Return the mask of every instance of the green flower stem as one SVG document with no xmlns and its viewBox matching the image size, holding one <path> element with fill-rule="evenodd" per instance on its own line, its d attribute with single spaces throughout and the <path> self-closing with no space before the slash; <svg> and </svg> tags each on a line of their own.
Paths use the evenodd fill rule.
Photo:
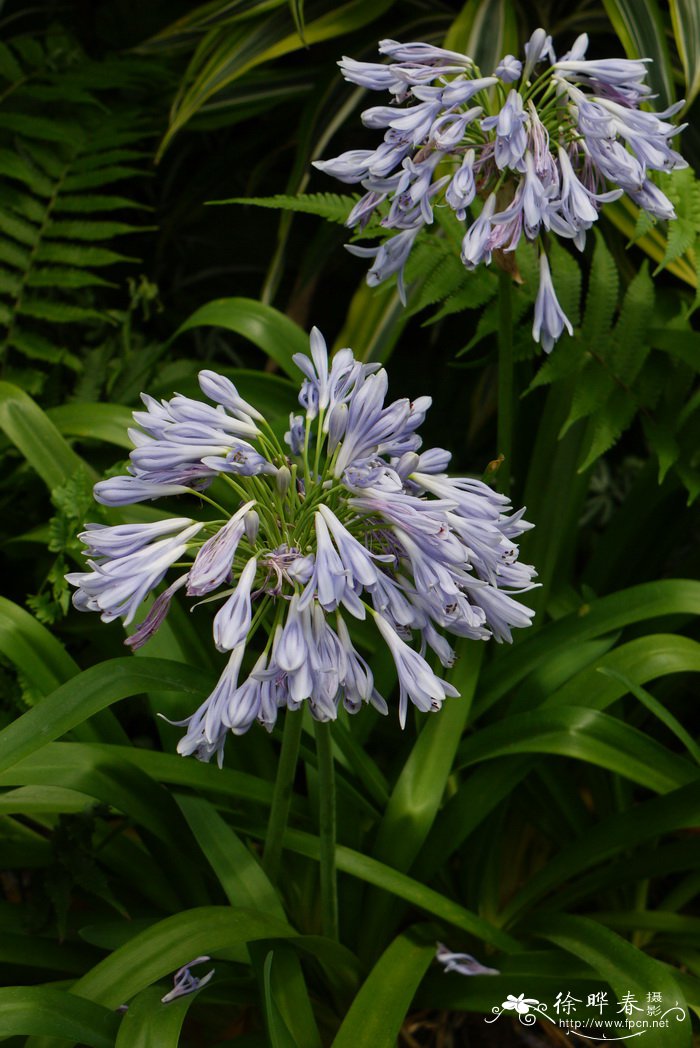
<svg viewBox="0 0 700 1048">
<path fill-rule="evenodd" d="M 499 289 L 499 319 L 498 342 L 499 353 L 498 368 L 498 410 L 497 433 L 498 454 L 504 457 L 498 475 L 498 486 L 500 491 L 506 495 L 510 494 L 510 477 L 512 469 L 512 437 L 514 404 L 513 371 L 512 291 L 512 277 L 507 271 L 501 271 Z"/>
<path fill-rule="evenodd" d="M 302 729 L 303 714 L 301 710 L 295 711 L 286 710 L 282 743 L 263 854 L 263 867 L 273 884 L 277 881 L 280 868 L 284 834 L 286 829 L 292 795 Z"/>
<path fill-rule="evenodd" d="M 315 722 L 315 732 L 318 766 L 319 814 L 320 842 L 320 868 L 322 929 L 325 936 L 334 940 L 338 940 L 338 910 L 336 864 L 336 812 L 335 781 L 332 748 L 331 722 Z"/>
</svg>

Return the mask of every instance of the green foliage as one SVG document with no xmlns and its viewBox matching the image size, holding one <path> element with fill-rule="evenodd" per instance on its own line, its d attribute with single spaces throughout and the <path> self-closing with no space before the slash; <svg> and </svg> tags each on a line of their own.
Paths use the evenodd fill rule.
<svg viewBox="0 0 700 1048">
<path fill-rule="evenodd" d="M 194 37 L 197 43 L 172 108 L 170 123 L 160 148 L 161 155 L 178 132 L 197 115 L 216 104 L 214 98 L 257 67 L 316 43 L 342 36 L 370 24 L 391 7 L 394 0 L 355 0 L 339 5 L 319 2 L 306 11 L 303 34 L 299 25 L 298 12 L 278 11 L 273 18 L 268 15 L 270 7 L 279 9 L 286 0 L 275 0 L 240 6 L 220 0 L 198 8 L 163 31 L 147 44 L 146 48 L 178 47 L 184 36 Z"/>
<path fill-rule="evenodd" d="M 58 555 L 49 568 L 43 585 L 38 593 L 27 597 L 27 604 L 40 623 L 53 625 L 65 616 L 70 605 L 71 591 L 64 576 L 76 564 L 81 565 L 82 544 L 77 536 L 88 518 L 100 518 L 103 523 L 105 515 L 100 509 L 95 510 L 92 492 L 94 480 L 87 470 L 81 468 L 69 477 L 66 482 L 52 491 L 51 500 L 57 512 L 48 522 L 48 536 L 47 547 L 50 552 Z"/>
<path fill-rule="evenodd" d="M 241 204 L 316 215 L 329 221 L 339 223 L 344 225 L 353 207 L 360 198 L 358 194 L 347 195 L 343 196 L 330 193 L 318 193 L 293 196 L 278 195 L 268 198 L 235 198 L 224 201 L 216 201 L 217 204 Z"/>
<path fill-rule="evenodd" d="M 670 412 L 662 394 L 661 376 L 668 365 L 663 343 L 654 327 L 655 309 L 655 288 L 645 262 L 620 298 L 617 266 L 601 235 L 597 233 L 591 265 L 582 323 L 573 346 L 563 338 L 537 373 L 530 386 L 531 391 L 543 385 L 561 383 L 564 391 L 575 375 L 575 386 L 561 434 L 577 422 L 586 420 L 586 432 L 580 451 L 578 469 L 588 470 L 620 437 L 638 415 L 642 417 L 651 448 L 657 454 L 661 478 L 675 465 L 684 482 L 692 476 L 694 450 L 689 447 L 683 457 L 674 431 L 683 432 L 687 424 L 685 413 Z M 672 322 L 674 338 L 693 337 L 683 310 Z M 686 371 L 692 381 L 692 372 L 682 363 L 675 366 Z M 690 497 L 696 497 L 691 483 L 686 483 Z M 686 381 L 682 387 L 687 397 L 691 388 Z M 562 271 L 554 264 L 555 282 Z"/>
<path fill-rule="evenodd" d="M 106 87 L 128 89 L 137 71 L 115 59 L 106 68 L 83 62 L 69 40 L 49 38 L 42 42 L 20 37 L 3 46 L 0 67 L 0 231 L 4 239 L 0 248 L 0 351 L 7 365 L 19 369 L 15 377 L 31 392 L 40 392 L 44 380 L 36 365 L 59 365 L 78 373 L 82 368 L 81 341 L 102 338 L 113 321 L 103 304 L 105 291 L 114 287 L 111 267 L 135 260 L 113 248 L 114 240 L 149 228 L 133 222 L 133 215 L 145 206 L 131 196 L 114 194 L 115 187 L 145 177 L 143 143 L 149 131 L 131 106 L 106 111 L 99 94 Z M 32 362 L 34 369 L 27 369 L 24 360 Z"/>
</svg>

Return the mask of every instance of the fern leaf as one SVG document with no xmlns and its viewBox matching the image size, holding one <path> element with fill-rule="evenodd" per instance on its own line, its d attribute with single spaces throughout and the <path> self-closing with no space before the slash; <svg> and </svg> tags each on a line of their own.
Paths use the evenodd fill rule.
<svg viewBox="0 0 700 1048">
<path fill-rule="evenodd" d="M 278 195 L 267 198 L 234 198 L 227 200 L 213 201 L 212 204 L 240 204 L 316 215 L 329 221 L 339 223 L 344 225 L 351 210 L 360 198 L 358 194 L 348 195 L 340 195 L 328 193 L 319 193 L 294 196 Z"/>
<path fill-rule="evenodd" d="M 58 122 L 47 117 L 41 117 L 25 113 L 17 113 L 0 111 L 0 128 L 19 134 L 26 138 L 38 139 L 43 142 L 57 143 L 64 144 L 69 143 L 77 145 L 83 135 L 79 125 L 62 122 Z"/>
<path fill-rule="evenodd" d="M 53 190 L 52 181 L 20 154 L 6 149 L 0 149 L 0 175 L 23 183 L 34 193 L 40 196 L 51 197 Z"/>
<path fill-rule="evenodd" d="M 480 308 L 490 301 L 495 296 L 498 286 L 498 281 L 496 275 L 488 269 L 482 267 L 471 273 L 466 274 L 463 286 L 455 293 L 449 296 L 438 312 L 433 315 L 426 323 L 433 324 L 447 316 L 457 313 Z"/>
<path fill-rule="evenodd" d="M 50 239 L 103 241 L 110 240 L 115 237 L 155 228 L 142 226 L 119 222 L 95 221 L 50 221 L 44 230 L 44 236 Z"/>
<path fill-rule="evenodd" d="M 601 410 L 591 419 L 582 451 L 578 472 L 584 472 L 617 441 L 621 434 L 629 425 L 636 413 L 636 404 L 622 389 L 616 389 Z"/>
<path fill-rule="evenodd" d="M 497 296 L 489 304 L 480 316 L 475 333 L 465 347 L 456 354 L 458 358 L 465 354 L 490 335 L 494 334 L 498 331 L 500 318 L 500 304 Z M 531 303 L 528 294 L 518 294 L 513 297 L 512 314 L 514 328 L 522 319 Z"/>
<path fill-rule="evenodd" d="M 553 279 L 560 305 L 574 327 L 578 326 L 580 322 L 581 276 L 580 266 L 572 254 L 560 245 L 553 237 L 550 250 L 550 260 Z"/>
<path fill-rule="evenodd" d="M 6 294 L 14 297 L 20 290 L 21 282 L 20 277 L 16 274 L 4 269 L 0 269 L 0 293 Z"/>
<path fill-rule="evenodd" d="M 29 267 L 30 253 L 18 245 L 11 241 L 0 238 L 0 261 L 5 263 L 16 269 L 23 271 Z"/>
<path fill-rule="evenodd" d="M 72 170 L 78 173 L 93 171 L 106 167 L 113 167 L 130 161 L 145 160 L 150 159 L 150 155 L 143 150 L 122 149 L 109 149 L 97 152 L 91 152 L 76 158 L 72 165 Z"/>
<path fill-rule="evenodd" d="M 618 321 L 615 327 L 611 346 L 607 355 L 610 366 L 616 375 L 624 384 L 631 385 L 639 373 L 649 351 L 648 333 L 653 318 L 655 294 L 654 285 L 649 274 L 648 262 L 645 261 L 627 289 Z"/>
<path fill-rule="evenodd" d="M 28 272 L 26 281 L 27 287 L 62 288 L 76 289 L 90 287 L 115 287 L 114 282 L 108 281 L 87 269 L 76 269 L 65 266 L 54 266 L 50 267 L 35 267 Z"/>
<path fill-rule="evenodd" d="M 39 238 L 39 232 L 37 227 L 9 211 L 0 208 L 0 231 L 20 243 L 32 247 L 35 245 Z"/>
<path fill-rule="evenodd" d="M 613 375 L 604 367 L 589 358 L 581 371 L 581 378 L 576 385 L 569 414 L 559 436 L 563 436 L 574 423 L 593 414 L 603 413 L 608 399 L 615 390 L 616 384 Z"/>
<path fill-rule="evenodd" d="M 87 189 L 98 188 L 128 179 L 144 177 L 145 173 L 139 168 L 123 166 L 114 166 L 70 175 L 66 177 L 63 188 L 67 193 L 77 192 Z"/>
<path fill-rule="evenodd" d="M 107 212 L 117 210 L 141 210 L 148 211 L 153 210 L 149 205 L 121 196 L 102 194 L 88 194 L 84 193 L 75 196 L 67 195 L 61 195 L 57 200 L 54 207 L 55 213 L 82 213 Z"/>
<path fill-rule="evenodd" d="M 25 357 L 57 364 L 62 364 L 76 371 L 81 370 L 81 364 L 78 358 L 67 350 L 63 348 L 55 346 L 53 342 L 38 333 L 25 330 L 15 327 L 12 332 L 8 343 L 22 353 Z"/>
<path fill-rule="evenodd" d="M 644 417 L 642 422 L 646 438 L 652 450 L 657 456 L 659 468 L 658 477 L 659 485 L 663 482 L 669 470 L 678 460 L 680 453 L 680 448 L 670 426 L 657 423 Z"/>
<path fill-rule="evenodd" d="M 39 69 L 45 66 L 47 59 L 47 55 L 45 50 L 40 41 L 30 36 L 21 36 L 14 39 L 12 43 L 13 47 L 25 66 L 29 66 L 35 69 Z"/>
<path fill-rule="evenodd" d="M 142 225 L 110 219 L 108 213 L 126 209 L 149 210 L 124 194 L 113 195 L 114 183 L 145 176 L 143 143 L 148 132 L 125 106 L 119 115 L 100 103 L 97 92 L 106 84 L 130 83 L 129 63 L 107 59 L 106 66 L 82 62 L 66 69 L 70 54 L 63 40 L 57 49 L 24 39 L 0 50 L 0 75 L 13 75 L 11 86 L 3 91 L 3 107 L 0 111 L 0 195 L 0 323 L 4 328 L 5 369 L 14 369 L 14 354 L 80 371 L 80 357 L 69 350 L 74 341 L 84 355 L 85 336 L 74 329 L 112 324 L 110 315 L 98 308 L 101 288 L 115 285 L 95 272 L 102 268 L 135 260 L 112 249 L 115 238 L 144 230 Z M 69 102 L 70 120 L 52 114 L 66 112 Z M 30 368 L 21 380 L 34 381 Z"/>
<path fill-rule="evenodd" d="M 36 168 L 51 180 L 51 189 L 47 196 L 52 196 L 54 191 L 54 183 L 62 179 L 66 172 L 66 159 L 56 151 L 55 147 L 48 147 L 37 141 L 21 140 L 20 150 L 23 155 L 29 158 Z"/>
<path fill-rule="evenodd" d="M 44 242 L 38 247 L 35 258 L 38 262 L 61 263 L 71 266 L 90 268 L 109 266 L 121 262 L 135 262 L 139 259 L 118 253 L 106 248 L 59 242 Z"/>
<path fill-rule="evenodd" d="M 466 272 L 459 258 L 455 256 L 450 246 L 446 255 L 437 258 L 431 269 L 427 271 L 423 271 L 424 281 L 422 285 L 411 304 L 410 314 L 414 314 L 435 303 L 444 299 L 459 288 L 469 276 Z"/>
<path fill-rule="evenodd" d="M 545 361 L 540 367 L 526 391 L 526 394 L 538 387 L 549 384 L 569 377 L 579 371 L 590 358 L 581 339 L 574 339 L 562 338 Z"/>
<path fill-rule="evenodd" d="M 0 205 L 37 224 L 42 224 L 46 211 L 46 202 L 27 193 L 6 185 L 0 189 Z"/>
<path fill-rule="evenodd" d="M 94 310 L 66 303 L 25 295 L 20 301 L 18 311 L 20 315 L 27 316 L 56 323 L 68 323 L 96 321 L 101 322 L 105 319 L 104 315 Z"/>
<path fill-rule="evenodd" d="M 584 317 L 581 329 L 581 336 L 585 343 L 595 350 L 611 329 L 619 293 L 619 277 L 617 267 L 599 230 L 595 229 L 595 245 L 589 278 Z"/>
<path fill-rule="evenodd" d="M 675 220 L 669 223 L 666 251 L 663 258 L 654 271 L 655 276 L 672 262 L 684 255 L 693 244 L 696 236 L 696 224 L 692 219 L 679 217 Z"/>
<path fill-rule="evenodd" d="M 11 83 L 15 83 L 23 78 L 23 71 L 22 67 L 17 61 L 9 47 L 4 44 L 0 43 L 0 77 Z"/>
</svg>

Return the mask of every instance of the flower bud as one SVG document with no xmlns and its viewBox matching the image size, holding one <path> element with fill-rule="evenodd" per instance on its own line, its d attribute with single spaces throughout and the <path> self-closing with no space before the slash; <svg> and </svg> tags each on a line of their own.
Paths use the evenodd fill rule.
<svg viewBox="0 0 700 1048">
<path fill-rule="evenodd" d="M 254 510 L 249 510 L 246 514 L 244 520 L 245 533 L 248 541 L 251 546 L 254 546 L 258 535 L 260 522 L 258 513 Z"/>
<path fill-rule="evenodd" d="M 291 474 L 289 468 L 286 466 L 281 466 L 276 473 L 276 486 L 279 493 L 283 496 L 286 494 L 289 488 L 291 479 Z"/>
<path fill-rule="evenodd" d="M 330 454 L 334 451 L 337 445 L 344 435 L 347 424 L 348 409 L 346 403 L 338 403 L 333 408 L 329 416 L 328 437 L 328 446 Z"/>
</svg>

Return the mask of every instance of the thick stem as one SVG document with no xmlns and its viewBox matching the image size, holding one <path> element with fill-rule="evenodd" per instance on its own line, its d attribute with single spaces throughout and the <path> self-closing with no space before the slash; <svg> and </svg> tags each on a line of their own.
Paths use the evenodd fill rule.
<svg viewBox="0 0 700 1048">
<path fill-rule="evenodd" d="M 504 494 L 510 494 L 510 478 L 512 470 L 512 437 L 514 404 L 513 371 L 512 291 L 512 278 L 508 272 L 501 270 L 499 288 L 499 319 L 498 342 L 499 351 L 498 368 L 498 411 L 497 432 L 498 454 L 504 458 L 498 474 L 498 488 Z"/>
<path fill-rule="evenodd" d="M 332 748 L 331 726 L 330 722 L 315 722 L 315 731 L 318 766 L 320 849 L 320 872 L 322 923 L 323 934 L 329 938 L 338 940 L 338 911 L 336 865 L 336 810 L 335 781 Z"/>
<path fill-rule="evenodd" d="M 283 839 L 287 824 L 292 795 L 302 729 L 302 712 L 286 710 L 282 744 L 263 855 L 263 867 L 273 883 L 277 881 L 283 847 Z"/>
</svg>

